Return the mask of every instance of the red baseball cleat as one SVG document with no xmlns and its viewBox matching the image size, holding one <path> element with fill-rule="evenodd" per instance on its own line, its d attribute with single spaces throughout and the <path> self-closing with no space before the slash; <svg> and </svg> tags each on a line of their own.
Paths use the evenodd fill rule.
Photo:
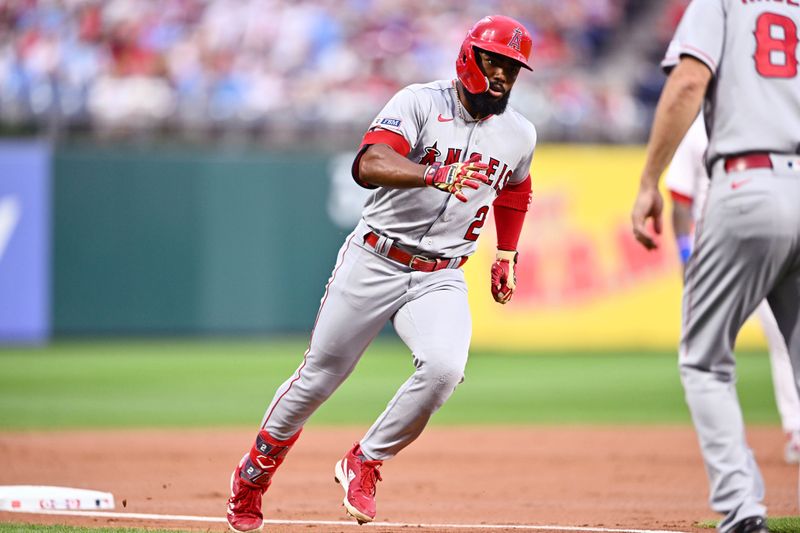
<svg viewBox="0 0 800 533">
<path fill-rule="evenodd" d="M 300 435 L 300 431 L 290 438 L 284 441 L 280 441 L 271 437 L 265 430 L 261 430 L 252 449 L 244 455 L 231 476 L 231 494 L 227 504 L 227 520 L 230 529 L 237 533 L 247 533 L 261 530 L 263 526 L 262 497 L 271 484 L 274 473 L 284 460 L 290 449 Z"/>
<path fill-rule="evenodd" d="M 262 530 L 263 525 L 263 515 L 261 511 L 262 503 L 262 497 L 269 485 L 261 486 L 246 481 L 242 476 L 242 470 L 248 461 L 250 453 L 246 453 L 231 475 L 231 495 L 228 500 L 227 511 L 227 520 L 230 529 L 237 533 L 244 533 Z"/>
<path fill-rule="evenodd" d="M 360 446 L 357 442 L 352 449 L 335 466 L 335 481 L 343 487 L 345 494 L 343 501 L 347 513 L 354 517 L 361 524 L 372 521 L 376 514 L 376 507 L 375 498 L 377 481 L 381 480 L 379 468 L 384 462 L 376 460 L 366 460 L 361 452 Z"/>
</svg>

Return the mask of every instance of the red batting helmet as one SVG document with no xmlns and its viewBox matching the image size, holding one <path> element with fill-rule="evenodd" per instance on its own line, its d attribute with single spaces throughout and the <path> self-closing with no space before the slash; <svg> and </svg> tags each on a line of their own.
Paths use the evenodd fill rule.
<svg viewBox="0 0 800 533">
<path fill-rule="evenodd" d="M 456 63 L 456 69 L 458 78 L 470 93 L 478 94 L 487 91 L 489 87 L 489 81 L 483 73 L 477 63 L 474 50 L 475 48 L 507 57 L 519 62 L 525 69 L 532 70 L 528 63 L 532 46 L 532 40 L 529 33 L 522 24 L 512 18 L 499 15 L 492 15 L 479 20 L 469 31 L 462 44 Z"/>
</svg>

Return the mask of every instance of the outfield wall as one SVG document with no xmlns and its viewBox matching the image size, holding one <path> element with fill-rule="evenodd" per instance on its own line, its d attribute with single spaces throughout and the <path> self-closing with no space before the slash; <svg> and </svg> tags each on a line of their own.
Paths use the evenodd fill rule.
<svg viewBox="0 0 800 533">
<path fill-rule="evenodd" d="M 630 213 L 645 155 L 641 147 L 552 146 L 539 149 L 533 166 L 534 198 L 525 226 L 520 250 L 518 290 L 511 305 L 499 306 L 493 302 L 488 290 L 487 272 L 493 260 L 494 227 L 487 226 L 479 253 L 465 267 L 470 285 L 474 324 L 473 345 L 522 349 L 532 346 L 539 348 L 571 348 L 664 347 L 675 346 L 680 333 L 681 273 L 670 221 L 671 202 L 665 193 L 664 231 L 657 250 L 648 252 L 634 240 L 630 224 Z M 761 333 L 749 323 L 740 336 L 740 345 L 761 346 Z"/>
<path fill-rule="evenodd" d="M 226 151 L 118 149 L 69 147 L 57 150 L 54 161 L 55 207 L 54 321 L 56 334 L 230 333 L 300 331 L 310 328 L 326 280 L 346 231 L 333 226 L 324 208 L 329 194 L 327 175 L 328 156 L 299 153 L 270 154 Z"/>
<path fill-rule="evenodd" d="M 36 344 L 46 342 L 50 334 L 50 258 L 51 240 L 50 199 L 51 195 L 50 150 L 47 143 L 4 140 L 0 142 L 0 343 L 15 343 Z"/>
<path fill-rule="evenodd" d="M 340 244 L 355 223 L 367 192 L 353 185 L 348 173 L 353 153 L 247 151 L 221 148 L 210 149 L 80 146 L 58 146 L 52 154 L 52 323 L 56 335 L 120 334 L 308 333 Z M 475 345 L 514 348 L 674 347 L 679 331 L 680 273 L 671 235 L 667 229 L 659 251 L 647 253 L 634 242 L 629 227 L 629 211 L 645 152 L 639 147 L 545 146 L 538 148 L 533 167 L 534 199 L 520 246 L 519 289 L 511 305 L 499 306 L 490 299 L 488 275 L 495 241 L 493 225 L 486 224 L 479 252 L 465 267 L 471 291 Z M 763 345 L 758 329 L 748 325 L 741 340 L 748 346 Z"/>
</svg>

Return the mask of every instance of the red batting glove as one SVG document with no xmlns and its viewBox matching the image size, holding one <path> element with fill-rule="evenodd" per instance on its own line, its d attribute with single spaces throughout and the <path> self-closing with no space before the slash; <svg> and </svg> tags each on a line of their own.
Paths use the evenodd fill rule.
<svg viewBox="0 0 800 533">
<path fill-rule="evenodd" d="M 496 258 L 491 268 L 491 289 L 492 295 L 495 301 L 501 304 L 506 304 L 511 300 L 516 286 L 515 266 L 517 261 L 517 251 L 510 251 L 498 250 L 496 254 Z"/>
<path fill-rule="evenodd" d="M 480 156 L 475 154 L 468 161 L 446 165 L 436 162 L 426 168 L 423 178 L 425 185 L 430 186 L 454 195 L 460 201 L 467 203 L 468 199 L 461 191 L 465 186 L 476 190 L 481 183 L 488 184 L 490 179 L 484 174 L 479 172 L 488 168 L 487 164 L 479 162 Z"/>
</svg>

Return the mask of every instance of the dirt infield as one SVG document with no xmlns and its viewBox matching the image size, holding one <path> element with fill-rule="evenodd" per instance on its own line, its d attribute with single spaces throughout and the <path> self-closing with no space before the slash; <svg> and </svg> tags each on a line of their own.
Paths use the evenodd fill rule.
<svg viewBox="0 0 800 533">
<path fill-rule="evenodd" d="M 717 518 L 706 506 L 706 480 L 692 428 L 683 427 L 430 428 L 418 441 L 382 468 L 383 482 L 378 485 L 378 521 L 406 523 L 517 524 L 707 531 L 693 526 L 697 521 Z M 118 511 L 176 515 L 223 516 L 230 471 L 254 437 L 253 430 L 145 430 L 37 433 L 0 433 L 0 485 L 17 484 L 61 485 L 109 491 L 115 495 Z M 332 429 L 309 426 L 278 474 L 265 502 L 267 518 L 286 520 L 344 520 L 341 489 L 333 483 L 333 464 L 366 428 Z M 779 427 L 751 428 L 747 436 L 760 462 L 767 485 L 767 502 L 772 516 L 797 515 L 797 468 L 785 465 L 782 459 L 783 438 Z M 0 513 L 0 521 L 97 526 L 139 526 L 225 532 L 224 524 L 167 522 Z M 343 531 L 343 526 L 280 525 L 264 531 L 311 532 Z M 373 525 L 347 531 L 390 531 Z M 426 533 L 436 528 L 413 528 Z"/>
</svg>

